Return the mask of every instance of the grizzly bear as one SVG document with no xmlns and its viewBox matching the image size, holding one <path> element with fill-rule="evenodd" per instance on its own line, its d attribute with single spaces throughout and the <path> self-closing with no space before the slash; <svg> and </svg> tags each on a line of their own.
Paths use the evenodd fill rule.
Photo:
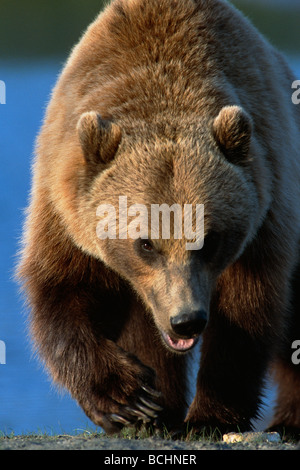
<svg viewBox="0 0 300 470">
<path fill-rule="evenodd" d="M 195 433 L 217 428 L 222 432 L 250 429 L 259 414 L 266 374 L 272 367 L 278 381 L 278 402 L 272 427 L 296 433 L 300 430 L 300 368 L 291 362 L 291 343 L 300 337 L 299 293 L 300 187 L 300 108 L 291 102 L 291 86 L 295 78 L 281 56 L 236 9 L 223 0 L 113 0 L 93 22 L 72 52 L 53 92 L 37 143 L 30 205 L 28 211 L 18 272 L 31 310 L 31 330 L 37 351 L 56 383 L 67 389 L 92 421 L 109 433 L 119 432 L 123 426 L 140 427 L 143 423 L 154 430 L 164 427 L 175 432 L 186 429 Z M 170 237 L 163 237 L 161 228 L 152 236 L 149 222 L 137 224 L 130 237 L 120 222 L 124 215 L 119 208 L 120 198 L 128 203 L 128 222 L 133 223 L 145 207 L 150 215 L 152 205 L 168 207 L 204 206 L 204 244 L 187 250 L 187 242 L 197 243 L 197 237 L 175 236 L 175 212 L 169 211 Z M 187 366 L 201 334 L 201 356 L 194 400 L 188 404 L 189 374 Z M 192 227 L 195 235 L 195 212 L 193 208 Z"/>
</svg>

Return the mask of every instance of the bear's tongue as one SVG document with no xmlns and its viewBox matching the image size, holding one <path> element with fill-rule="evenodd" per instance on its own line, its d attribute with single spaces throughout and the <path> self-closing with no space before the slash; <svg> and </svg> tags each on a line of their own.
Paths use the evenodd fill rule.
<svg viewBox="0 0 300 470">
<path fill-rule="evenodd" d="M 167 344 L 173 349 L 179 351 L 185 351 L 193 347 L 196 341 L 196 339 L 195 338 L 185 339 L 181 339 L 177 340 L 173 338 L 170 337 L 167 333 L 163 332 L 163 336 Z"/>
</svg>

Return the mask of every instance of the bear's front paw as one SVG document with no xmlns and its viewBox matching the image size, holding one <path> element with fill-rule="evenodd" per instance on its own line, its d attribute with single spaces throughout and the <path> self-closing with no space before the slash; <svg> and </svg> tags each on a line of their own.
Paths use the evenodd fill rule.
<svg viewBox="0 0 300 470">
<path fill-rule="evenodd" d="M 135 394 L 135 396 L 128 399 L 128 405 L 123 405 L 114 403 L 114 412 L 109 413 L 104 413 L 99 416 L 99 422 L 107 434 L 114 434 L 119 432 L 125 426 L 137 426 L 142 423 L 145 424 L 152 424 L 155 428 L 157 419 L 163 408 L 156 402 L 161 396 L 161 394 L 147 385 L 142 385 L 139 390 Z"/>
</svg>

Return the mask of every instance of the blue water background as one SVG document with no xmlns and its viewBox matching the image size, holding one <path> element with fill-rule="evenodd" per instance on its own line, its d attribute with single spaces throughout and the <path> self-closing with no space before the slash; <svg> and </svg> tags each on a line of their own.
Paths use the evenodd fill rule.
<svg viewBox="0 0 300 470">
<path fill-rule="evenodd" d="M 30 187 L 31 167 L 35 138 L 39 130 L 51 90 L 62 67 L 62 62 L 44 62 L 29 63 L 0 62 L 0 79 L 6 83 L 6 104 L 0 105 L 0 157 L 1 161 L 0 180 L 0 338 L 6 344 L 6 364 L 0 364 L 0 432 L 17 434 L 33 432 L 64 433 L 73 434 L 87 429 L 91 431 L 96 428 L 67 393 L 61 394 L 53 386 L 46 373 L 32 353 L 31 345 L 27 333 L 25 308 L 17 286 L 12 278 L 24 216 L 23 211 L 27 204 Z M 296 73 L 296 78 L 300 79 L 300 58 L 289 60 Z M 274 390 L 271 388 L 267 395 L 267 412 L 274 395 Z"/>
</svg>

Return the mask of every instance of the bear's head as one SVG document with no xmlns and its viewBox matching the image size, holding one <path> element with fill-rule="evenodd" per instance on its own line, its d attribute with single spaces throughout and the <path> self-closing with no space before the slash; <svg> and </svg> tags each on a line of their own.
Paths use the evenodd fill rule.
<svg viewBox="0 0 300 470">
<path fill-rule="evenodd" d="M 172 139 L 149 134 L 140 130 L 134 138 L 128 135 L 115 123 L 103 120 L 96 112 L 83 113 L 77 127 L 85 163 L 86 188 L 80 211 L 91 240 L 88 251 L 130 283 L 152 313 L 156 324 L 167 347 L 178 353 L 186 352 L 193 347 L 209 319 L 210 301 L 217 279 L 227 266 L 238 258 L 256 231 L 258 199 L 250 167 L 252 125 L 249 116 L 238 106 L 223 107 L 212 122 L 200 126 L 192 125 L 188 132 L 174 134 Z"/>
</svg>

